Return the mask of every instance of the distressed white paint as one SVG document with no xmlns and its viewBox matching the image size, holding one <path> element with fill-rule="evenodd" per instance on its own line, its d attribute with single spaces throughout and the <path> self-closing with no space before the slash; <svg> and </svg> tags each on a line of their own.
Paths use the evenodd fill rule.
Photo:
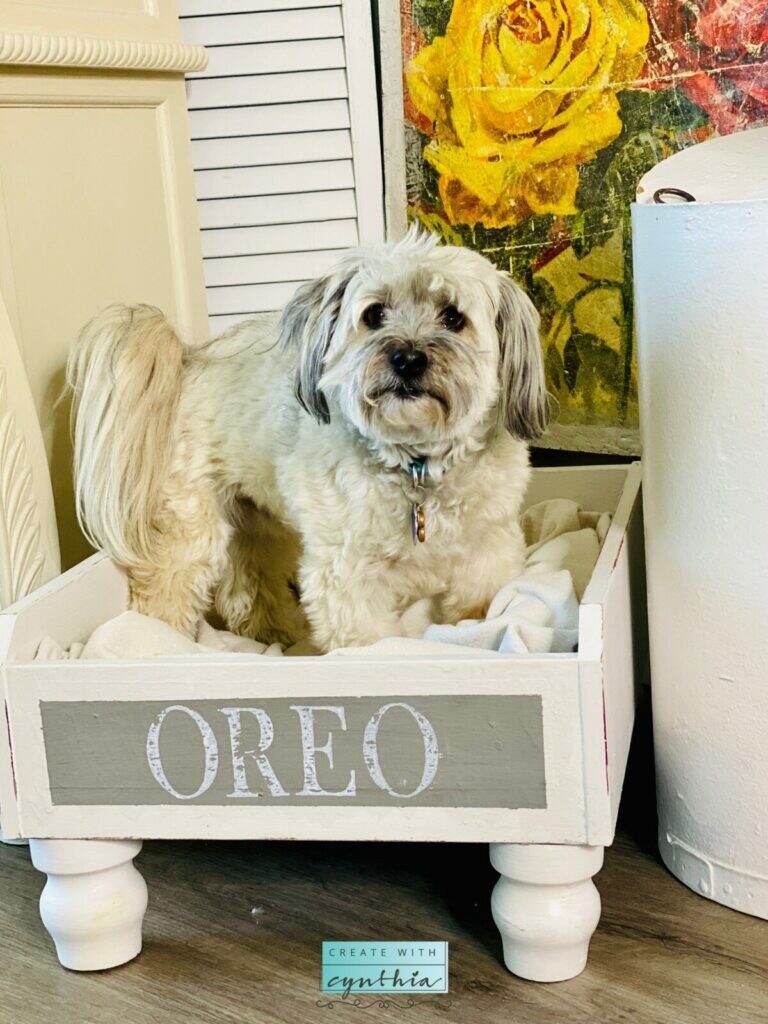
<svg viewBox="0 0 768 1024">
<path fill-rule="evenodd" d="M 219 754 L 216 738 L 208 722 L 196 711 L 178 703 L 163 710 L 149 728 L 146 747 L 147 761 L 154 778 L 168 793 L 181 800 L 194 799 L 206 792 L 215 780 L 219 764 Z M 164 768 L 160 752 L 160 731 L 164 720 L 172 712 L 184 713 L 194 722 L 200 733 L 204 754 L 204 771 L 199 787 L 190 794 L 183 794 L 177 791 L 169 781 Z"/>
<path fill-rule="evenodd" d="M 768 757 L 768 703 L 766 697 L 768 574 L 768 259 L 768 128 L 706 142 L 662 162 L 642 180 L 641 204 L 633 208 L 635 282 L 640 375 L 641 416 L 645 451 L 644 495 L 661 854 L 671 871 L 697 892 L 739 910 L 768 918 Z M 649 205 L 653 190 L 664 185 L 681 188 L 706 201 L 690 205 Z"/>
<path fill-rule="evenodd" d="M 319 753 L 324 755 L 330 768 L 334 765 L 332 742 L 332 736 L 329 729 L 325 743 L 318 744 L 315 731 L 315 712 L 320 711 L 329 712 L 337 718 L 343 731 L 347 728 L 344 706 L 314 705 L 292 705 L 292 709 L 299 715 L 302 741 L 302 758 L 304 774 L 304 785 L 298 796 L 343 796 L 355 794 L 355 772 L 350 770 L 348 783 L 344 789 L 332 792 L 324 790 L 318 781 L 316 757 Z"/>
<path fill-rule="evenodd" d="M 175 837 L 263 838 L 433 841 L 587 842 L 593 831 L 611 841 L 607 791 L 600 739 L 600 769 L 595 775 L 585 768 L 580 723 L 583 718 L 602 721 L 602 692 L 579 687 L 576 656 L 560 655 L 537 657 L 462 660 L 422 658 L 415 670 L 414 659 L 330 658 L 265 658 L 261 656 L 231 655 L 202 657 L 139 661 L 35 663 L 7 666 L 16 774 L 21 796 L 21 830 L 28 835 L 81 838 L 85 835 L 146 838 Z M 340 699 L 361 695 L 498 694 L 541 694 L 548 807 L 541 809 L 410 807 L 303 807 L 264 805 L 256 816 L 248 806 L 199 806 L 183 801 L 176 807 L 100 805 L 73 807 L 51 804 L 39 709 L 39 701 L 96 699 L 159 700 L 173 704 L 202 698 L 227 702 L 247 689 L 263 698 L 334 694 Z M 585 815 L 588 801 L 594 809 L 593 822 Z"/>
<path fill-rule="evenodd" d="M 590 940 L 600 918 L 600 897 L 591 879 L 602 867 L 604 848 L 591 846 L 554 846 L 490 844 L 491 863 L 501 876 L 494 889 L 491 902 L 493 918 L 501 934 L 505 965 L 516 975 L 533 981 L 552 982 L 567 980 L 582 972 L 586 964 Z"/>
<path fill-rule="evenodd" d="M 602 697 L 602 719 L 583 720 L 583 729 L 591 739 L 585 743 L 585 751 L 592 760 L 591 770 L 596 776 L 604 772 L 609 794 L 609 806 L 599 805 L 608 814 L 602 828 L 613 830 L 616 822 L 631 738 L 637 689 L 647 676 L 647 628 L 641 499 L 639 493 L 641 467 L 639 462 L 629 469 L 628 483 L 619 500 L 597 564 L 581 600 L 579 649 L 580 685 L 585 688 L 599 687 Z"/>
<path fill-rule="evenodd" d="M 365 729 L 363 739 L 363 757 L 372 779 L 378 787 L 392 796 L 403 796 L 411 798 L 427 789 L 436 776 L 440 754 L 437 737 L 429 719 L 410 705 L 403 702 L 394 702 L 383 705 L 371 718 Z M 390 709 L 398 707 L 402 709 L 412 716 L 421 734 L 424 746 L 424 762 L 422 776 L 417 787 L 407 793 L 399 793 L 393 789 L 383 774 L 378 751 L 378 731 L 382 718 Z"/>
<path fill-rule="evenodd" d="M 45 840 L 31 839 L 30 844 L 33 864 L 48 877 L 40 899 L 40 913 L 45 926 L 54 941 L 58 957 L 63 966 L 80 971 L 102 970 L 117 966 L 138 956 L 142 945 L 142 923 L 147 904 L 147 886 L 132 863 L 141 848 L 141 842 L 129 840 Z"/>
<path fill-rule="evenodd" d="M 250 798 L 258 795 L 250 790 L 247 780 L 245 761 L 245 752 L 252 759 L 266 782 L 270 793 L 273 797 L 286 796 L 287 792 L 278 779 L 266 754 L 274 739 L 274 728 L 271 718 L 264 709 L 256 707 L 225 707 L 220 709 L 227 717 L 230 735 L 234 785 L 231 798 Z M 250 713 L 257 719 L 259 726 L 259 741 L 257 749 L 243 752 L 242 745 L 242 713 Z"/>
</svg>

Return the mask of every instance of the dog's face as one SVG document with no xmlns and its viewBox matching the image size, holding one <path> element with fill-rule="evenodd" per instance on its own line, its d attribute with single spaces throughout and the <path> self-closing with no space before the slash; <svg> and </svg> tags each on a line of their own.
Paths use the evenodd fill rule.
<svg viewBox="0 0 768 1024">
<path fill-rule="evenodd" d="M 283 342 L 297 348 L 297 395 L 303 406 L 321 422 L 342 415 L 371 441 L 425 447 L 469 439 L 500 416 L 510 430 L 521 437 L 536 437 L 546 425 L 546 398 L 536 312 L 524 293 L 486 259 L 467 249 L 436 246 L 433 238 L 411 231 L 402 242 L 365 253 L 351 252 L 328 277 L 303 285 L 285 309 L 282 324 Z"/>
</svg>

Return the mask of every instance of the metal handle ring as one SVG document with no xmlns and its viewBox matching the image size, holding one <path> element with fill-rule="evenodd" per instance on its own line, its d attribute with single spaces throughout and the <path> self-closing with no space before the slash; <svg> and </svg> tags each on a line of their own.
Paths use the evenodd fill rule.
<svg viewBox="0 0 768 1024">
<path fill-rule="evenodd" d="M 665 204 L 664 196 L 675 196 L 683 200 L 687 203 L 691 203 L 696 202 L 695 197 L 690 193 L 682 189 L 671 187 L 664 187 L 656 190 L 653 195 L 653 202 L 659 204 Z"/>
</svg>

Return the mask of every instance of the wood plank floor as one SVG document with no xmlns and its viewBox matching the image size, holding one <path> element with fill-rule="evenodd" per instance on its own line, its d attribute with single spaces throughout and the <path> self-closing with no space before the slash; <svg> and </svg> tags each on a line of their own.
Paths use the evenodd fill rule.
<svg viewBox="0 0 768 1024">
<path fill-rule="evenodd" d="M 647 797 L 652 791 L 646 751 L 636 757 L 624 805 L 622 829 L 597 880 L 604 908 L 585 974 L 570 982 L 543 986 L 515 979 L 501 967 L 499 939 L 489 915 L 488 896 L 495 877 L 483 847 L 455 845 L 149 842 L 137 862 L 151 889 L 143 954 L 130 965 L 100 974 L 81 975 L 60 969 L 36 913 L 42 879 L 31 866 L 26 848 L 0 846 L 0 1021 L 4 1024 L 249 1024 L 296 1024 L 362 1019 L 489 1024 L 765 1024 L 768 1020 L 768 923 L 729 911 L 690 892 L 667 873 L 657 858 Z M 320 941 L 330 939 L 446 939 L 450 941 L 451 993 L 424 1004 L 363 1009 L 317 1006 Z"/>
</svg>

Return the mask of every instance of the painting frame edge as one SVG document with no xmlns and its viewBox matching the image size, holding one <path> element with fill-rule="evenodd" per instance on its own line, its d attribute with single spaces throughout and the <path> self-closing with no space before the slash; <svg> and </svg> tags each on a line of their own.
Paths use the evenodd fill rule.
<svg viewBox="0 0 768 1024">
<path fill-rule="evenodd" d="M 407 217 L 404 98 L 402 63 L 402 33 L 400 0 L 372 0 L 378 23 L 380 66 L 381 105 L 384 184 L 385 232 L 388 241 L 398 241 L 407 231 Z"/>
</svg>

